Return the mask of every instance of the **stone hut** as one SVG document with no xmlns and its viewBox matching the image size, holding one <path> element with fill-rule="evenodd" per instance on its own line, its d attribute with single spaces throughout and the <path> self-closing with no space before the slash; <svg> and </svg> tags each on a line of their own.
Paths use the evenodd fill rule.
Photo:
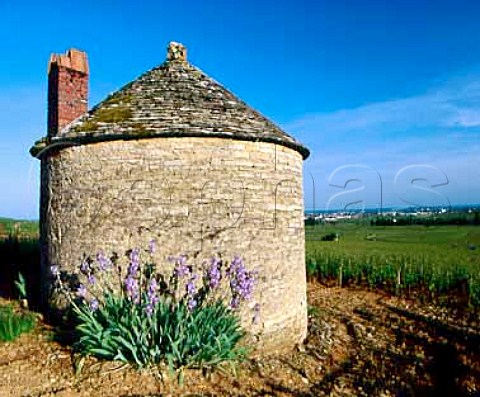
<svg viewBox="0 0 480 397">
<path fill-rule="evenodd" d="M 55 264 L 65 271 L 74 271 L 85 254 L 93 254 L 98 250 L 123 252 L 133 247 L 145 247 L 152 238 L 157 240 L 156 262 L 164 264 L 167 256 L 183 253 L 192 258 L 207 258 L 216 253 L 229 260 L 236 254 L 242 255 L 248 267 L 259 271 L 255 299 L 261 306 L 259 320 L 254 324 L 246 317 L 244 321 L 259 350 L 267 352 L 291 347 L 303 340 L 307 329 L 307 317 L 302 178 L 302 162 L 309 154 L 308 149 L 197 68 L 187 62 L 185 46 L 171 42 L 166 61 L 129 83 L 87 112 L 88 66 L 86 54 L 73 49 L 62 55 L 52 55 L 49 66 L 49 90 L 48 135 L 33 146 L 30 153 L 41 160 L 41 233 L 43 281 L 48 291 L 50 265 Z M 49 303 L 54 306 L 54 300 L 50 294 Z"/>
</svg>

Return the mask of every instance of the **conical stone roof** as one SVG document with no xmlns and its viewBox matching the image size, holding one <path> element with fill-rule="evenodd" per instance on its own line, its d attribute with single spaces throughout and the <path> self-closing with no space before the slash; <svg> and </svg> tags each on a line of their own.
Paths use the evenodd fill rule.
<svg viewBox="0 0 480 397">
<path fill-rule="evenodd" d="M 304 159 L 308 157 L 309 150 L 270 121 L 200 70 L 186 61 L 186 48 L 177 43 L 170 43 L 166 61 L 125 86 L 59 132 L 58 136 L 48 138 L 36 143 L 30 152 L 35 156 L 40 156 L 49 151 L 49 147 L 67 146 L 109 140 L 160 137 L 218 137 L 243 140 L 271 142 L 289 147 L 301 153 Z"/>
</svg>

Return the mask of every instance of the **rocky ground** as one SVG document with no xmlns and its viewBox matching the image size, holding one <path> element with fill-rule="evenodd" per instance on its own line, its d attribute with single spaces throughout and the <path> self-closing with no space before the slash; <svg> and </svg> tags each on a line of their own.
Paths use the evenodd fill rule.
<svg viewBox="0 0 480 397">
<path fill-rule="evenodd" d="M 163 378 L 157 370 L 139 372 L 115 363 L 98 362 L 93 359 L 86 360 L 79 374 L 75 372 L 79 365 L 69 348 L 53 341 L 53 333 L 46 325 L 39 326 L 35 333 L 23 336 L 14 342 L 0 345 L 0 396 L 43 396 L 121 396 L 126 397 L 155 396 L 364 396 L 480 396 L 480 321 L 477 315 L 456 312 L 363 290 L 330 288 L 314 283 L 309 283 L 309 335 L 304 345 L 293 352 L 272 357 L 252 359 L 237 366 L 236 375 L 227 370 L 210 373 L 187 370 L 182 387 L 176 380 Z"/>
</svg>

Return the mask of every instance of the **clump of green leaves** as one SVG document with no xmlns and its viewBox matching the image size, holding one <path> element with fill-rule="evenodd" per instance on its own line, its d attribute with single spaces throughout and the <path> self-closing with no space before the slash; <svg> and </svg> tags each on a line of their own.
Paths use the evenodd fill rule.
<svg viewBox="0 0 480 397">
<path fill-rule="evenodd" d="M 18 295 L 22 308 L 27 309 L 28 309 L 27 284 L 25 279 L 22 273 L 19 272 L 18 277 L 18 278 L 14 283 L 18 293 Z"/>
<path fill-rule="evenodd" d="M 146 264 L 140 260 L 141 252 L 138 248 L 127 252 L 129 263 L 123 267 L 117 255 L 107 258 L 100 250 L 94 259 L 86 258 L 79 267 L 80 281 L 72 290 L 68 288 L 57 266 L 51 266 L 52 274 L 56 279 L 57 285 L 70 301 L 76 328 L 75 349 L 82 355 L 93 355 L 101 359 L 121 361 L 132 364 L 140 368 L 164 363 L 173 371 L 189 367 L 203 368 L 216 366 L 222 363 L 233 363 L 246 357 L 248 350 L 240 343 L 245 334 L 240 321 L 239 308 L 243 302 L 252 298 L 257 272 L 247 270 L 242 258 L 236 257 L 228 264 L 215 257 L 203 262 L 200 270 L 188 262 L 186 256 L 170 257 L 173 268 L 171 274 L 158 273 L 153 258 L 155 247 L 153 240 L 146 251 L 151 261 Z M 254 304 L 255 320 L 260 307 Z M 114 280 L 121 283 L 115 287 Z"/>
<path fill-rule="evenodd" d="M 31 331 L 35 325 L 35 319 L 31 314 L 27 314 L 15 313 L 11 305 L 0 307 L 0 341 L 5 342 L 12 341 L 17 338 L 20 334 Z"/>
<path fill-rule="evenodd" d="M 188 367 L 212 367 L 224 362 L 238 361 L 246 356 L 246 350 L 238 345 L 244 334 L 237 317 L 222 304 L 218 302 L 208 304 L 200 309 L 190 312 L 186 304 L 175 304 L 161 300 L 152 316 L 147 316 L 143 308 L 125 299 L 117 299 L 110 296 L 98 310 L 93 311 L 83 304 L 75 310 L 79 323 L 76 329 L 79 338 L 75 344 L 76 350 L 85 355 L 89 354 L 105 360 L 117 360 L 134 364 L 139 368 L 164 362 L 172 370 Z"/>
<path fill-rule="evenodd" d="M 19 273 L 18 276 L 18 280 L 17 280 L 14 282 L 18 292 L 20 300 L 21 299 L 27 299 L 27 286 L 26 281 L 22 273 Z"/>
</svg>

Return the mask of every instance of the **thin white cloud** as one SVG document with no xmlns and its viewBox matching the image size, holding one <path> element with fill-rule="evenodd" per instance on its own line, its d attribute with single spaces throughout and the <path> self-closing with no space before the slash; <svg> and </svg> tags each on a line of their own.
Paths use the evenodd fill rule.
<svg viewBox="0 0 480 397">
<path fill-rule="evenodd" d="M 480 77 L 451 81 L 418 96 L 375 103 L 352 109 L 342 109 L 328 114 L 322 113 L 304 116 L 284 126 L 286 130 L 296 136 L 311 149 L 312 156 L 305 165 L 305 170 L 315 176 L 318 196 L 317 203 L 326 202 L 330 191 L 327 181 L 328 175 L 336 169 L 346 164 L 362 164 L 378 171 L 385 180 L 385 198 L 391 203 L 398 203 L 398 194 L 393 191 L 391 180 L 398 170 L 413 164 L 429 164 L 448 175 L 450 181 L 449 185 L 441 188 L 457 202 L 480 202 L 480 173 L 474 170 L 480 169 Z M 307 206 L 311 204 L 307 196 Z"/>
<path fill-rule="evenodd" d="M 472 127 L 476 127 L 480 126 L 480 109 L 463 108 L 457 109 L 457 116 L 450 122 L 454 126 L 458 126 L 467 128 Z"/>
<path fill-rule="evenodd" d="M 346 133 L 375 135 L 390 134 L 395 132 L 408 131 L 413 128 L 430 128 L 435 129 L 455 127 L 473 127 L 480 126 L 480 84 L 476 81 L 460 82 L 455 88 L 448 84 L 448 88 L 442 87 L 418 96 L 375 103 L 352 109 L 343 109 L 330 113 L 322 113 L 307 115 L 291 122 L 284 126 L 286 130 L 309 139 L 313 136 L 326 136 L 334 138 L 342 138 L 334 134 Z"/>
</svg>

